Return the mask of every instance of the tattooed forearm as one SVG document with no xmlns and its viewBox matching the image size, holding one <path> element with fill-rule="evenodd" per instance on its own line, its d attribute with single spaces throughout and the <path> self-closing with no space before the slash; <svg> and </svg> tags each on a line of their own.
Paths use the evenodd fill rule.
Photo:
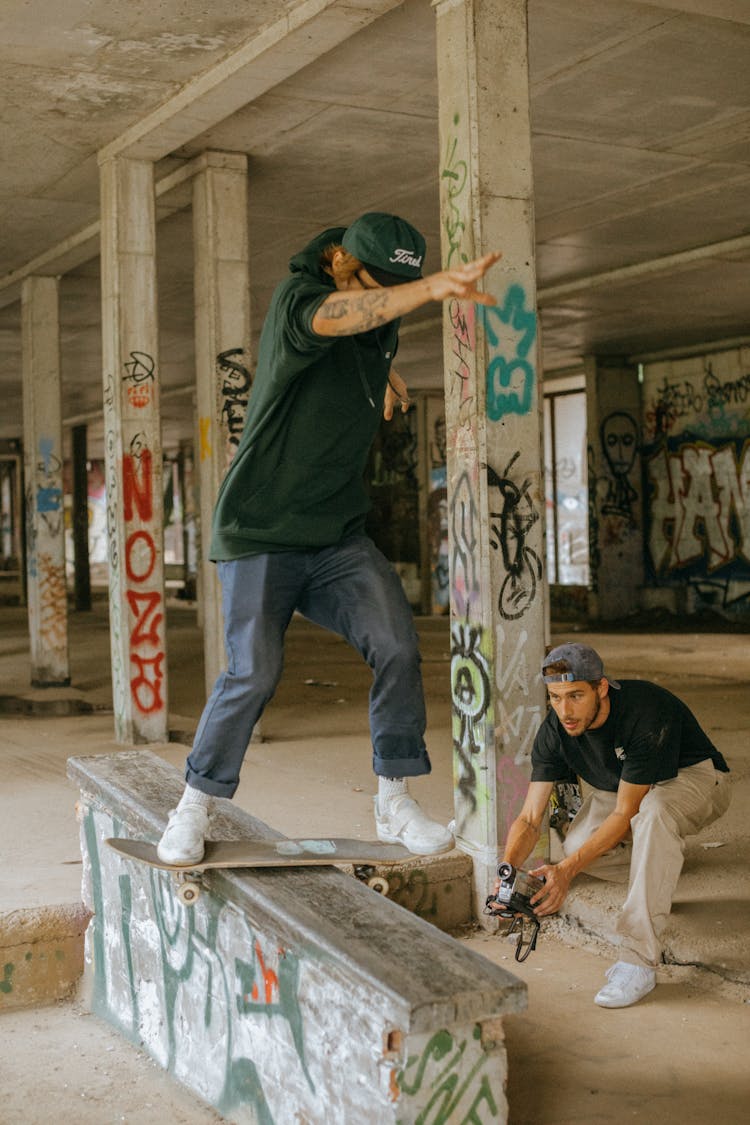
<svg viewBox="0 0 750 1125">
<path fill-rule="evenodd" d="M 319 308 L 317 318 L 325 322 L 335 321 L 340 322 L 336 326 L 330 325 L 329 330 L 330 335 L 349 335 L 367 331 L 393 319 L 394 313 L 388 309 L 389 301 L 389 294 L 387 290 L 371 290 L 366 292 L 338 293 L 328 298 Z"/>
</svg>

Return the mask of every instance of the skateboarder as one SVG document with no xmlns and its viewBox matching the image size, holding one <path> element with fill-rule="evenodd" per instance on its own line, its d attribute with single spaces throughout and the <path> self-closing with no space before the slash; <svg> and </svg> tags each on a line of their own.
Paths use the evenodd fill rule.
<svg viewBox="0 0 750 1125">
<path fill-rule="evenodd" d="M 281 676 L 285 632 L 294 611 L 345 637 L 361 654 L 373 671 L 369 710 L 374 770 L 379 779 L 375 808 L 377 838 L 421 854 L 440 853 L 453 845 L 450 830 L 426 816 L 408 790 L 408 779 L 431 772 L 424 740 L 425 712 L 418 645 L 410 608 L 397 575 L 363 530 L 368 506 L 362 478 L 381 413 L 389 420 L 398 404 L 408 409 L 408 389 L 393 367 L 400 317 L 430 302 L 455 298 L 494 305 L 494 297 L 476 291 L 476 284 L 501 255 L 492 252 L 471 263 L 423 277 L 425 238 L 397 215 L 375 212 L 360 216 L 348 227 L 326 229 L 290 260 L 290 275 L 276 287 L 261 335 L 256 374 L 242 438 L 217 498 L 210 551 L 222 583 L 227 670 L 219 676 L 205 707 L 187 763 L 187 787 L 158 847 L 159 857 L 167 863 L 197 863 L 202 856 L 212 797 L 233 797 L 251 733 Z"/>
<path fill-rule="evenodd" d="M 545 877 L 545 888 L 530 899 L 538 917 L 553 914 L 561 908 L 573 877 L 580 872 L 630 884 L 617 924 L 622 956 L 607 972 L 608 981 L 594 997 L 600 1007 L 626 1007 L 638 1001 L 656 986 L 655 968 L 661 961 L 662 948 L 659 936 L 666 924 L 683 861 L 684 836 L 697 833 L 727 811 L 730 798 L 729 767 L 684 703 L 665 689 L 646 681 L 608 679 L 599 655 L 585 644 L 567 643 L 554 648 L 543 660 L 542 673 L 551 706 L 533 746 L 531 780 L 522 810 L 509 831 L 503 859 L 520 867 L 534 849 L 554 782 L 581 778 L 591 787 L 562 842 L 563 860 L 540 866 L 531 873 Z"/>
</svg>

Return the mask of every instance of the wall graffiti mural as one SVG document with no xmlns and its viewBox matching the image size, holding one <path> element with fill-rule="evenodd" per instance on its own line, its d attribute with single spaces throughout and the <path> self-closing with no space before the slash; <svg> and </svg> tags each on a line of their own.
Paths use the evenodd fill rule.
<svg viewBox="0 0 750 1125">
<path fill-rule="evenodd" d="M 710 578 L 713 591 L 719 588 L 718 573 L 725 584 L 725 600 L 730 597 L 729 583 L 750 581 L 750 441 L 709 442 L 670 441 L 646 456 L 646 471 L 650 488 L 648 545 L 654 578 L 684 576 L 697 583 Z"/>
<path fill-rule="evenodd" d="M 496 511 L 490 498 L 490 546 L 500 551 L 505 577 L 501 586 L 498 605 L 501 616 L 507 620 L 516 620 L 524 615 L 536 598 L 538 583 L 542 576 L 542 563 L 538 553 L 528 544 L 529 532 L 540 519 L 540 512 L 534 508 L 531 492 L 532 482 L 527 476 L 519 486 L 509 475 L 511 468 L 520 455 L 518 450 L 500 473 L 487 466 L 488 486 L 499 490 L 501 503 Z"/>
<path fill-rule="evenodd" d="M 479 539 L 479 516 L 471 480 L 467 471 L 463 471 L 454 486 L 450 506 L 450 518 L 452 530 L 452 559 L 453 593 L 456 611 L 459 616 L 465 616 L 469 608 L 475 600 L 479 590 L 478 564 L 476 555 Z"/>
<path fill-rule="evenodd" d="M 657 585 L 687 585 L 693 592 L 695 603 L 735 614 L 750 613 L 750 397 L 750 375 L 747 371 L 748 349 L 738 350 L 647 368 L 644 386 L 646 441 L 643 452 L 647 523 L 647 578 Z"/>
</svg>

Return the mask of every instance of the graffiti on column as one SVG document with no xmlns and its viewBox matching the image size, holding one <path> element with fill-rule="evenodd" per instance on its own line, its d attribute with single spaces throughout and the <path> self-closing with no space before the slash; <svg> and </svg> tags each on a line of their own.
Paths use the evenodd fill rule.
<svg viewBox="0 0 750 1125">
<path fill-rule="evenodd" d="M 430 560 L 433 613 L 448 613 L 450 591 L 447 494 L 446 441 L 445 417 L 441 410 L 435 418 L 433 428 L 433 439 L 430 444 L 430 462 L 429 493 L 427 503 L 427 518 Z"/>
<path fill-rule="evenodd" d="M 153 391 L 155 363 L 154 359 L 147 353 L 139 351 L 131 351 L 129 360 L 124 365 L 127 373 L 123 380 L 126 385 L 126 391 L 130 405 L 137 409 L 143 409 L 149 406 L 152 400 Z"/>
<path fill-rule="evenodd" d="M 521 453 L 517 450 L 502 473 L 498 473 L 488 464 L 487 471 L 488 485 L 498 490 L 501 501 L 500 509 L 493 511 L 490 503 L 490 545 L 501 554 L 502 565 L 505 575 L 499 592 L 498 609 L 505 620 L 516 620 L 523 616 L 535 600 L 539 581 L 542 575 L 542 565 L 540 557 L 528 542 L 529 533 L 541 516 L 534 506 L 531 492 L 532 482 L 527 476 L 519 485 L 510 476 L 510 470 Z"/>
<path fill-rule="evenodd" d="M 232 457 L 240 440 L 246 415 L 252 381 L 251 373 L 239 359 L 244 353 L 244 348 L 238 347 L 220 352 L 217 356 L 216 367 L 220 382 L 221 415 L 222 424 L 225 430 L 229 447 L 228 458 Z"/>
<path fill-rule="evenodd" d="M 459 815 L 464 819 L 476 811 L 478 802 L 477 791 L 477 772 L 473 761 L 485 748 L 484 724 L 490 705 L 490 676 L 488 662 L 481 648 L 483 634 L 481 628 L 467 623 L 454 623 L 451 632 L 451 682 L 453 718 L 454 773 L 456 786 L 462 798 Z M 456 824 L 460 831 L 463 824 Z"/>
<path fill-rule="evenodd" d="M 508 414 L 528 415 L 534 402 L 535 372 L 532 349 L 537 333 L 536 312 L 526 306 L 527 296 L 522 286 L 516 283 L 509 287 L 501 304 L 487 307 L 481 305 L 481 315 L 488 342 L 490 355 L 486 376 L 487 386 L 487 416 L 495 422 Z"/>
<path fill-rule="evenodd" d="M 452 135 L 448 138 L 441 176 L 447 187 L 447 203 L 444 209 L 443 221 L 448 243 L 448 251 L 446 261 L 446 268 L 450 268 L 456 253 L 462 262 L 468 262 L 468 256 L 460 249 L 466 227 L 466 222 L 459 203 L 468 183 L 468 163 L 458 157 L 459 141 L 458 136 Z M 460 124 L 460 114 L 455 114 L 453 120 L 454 128 Z"/>
<path fill-rule="evenodd" d="M 471 418 L 472 406 L 475 399 L 475 384 L 474 361 L 476 332 L 475 325 L 475 305 L 453 299 L 448 306 L 448 314 L 451 327 L 451 349 L 452 355 L 450 373 L 454 385 L 457 380 L 459 389 L 458 412 L 458 424 L 462 425 Z"/>
<path fill-rule="evenodd" d="M 134 667 L 130 685 L 132 703 L 142 715 L 150 715 L 163 710 L 162 686 L 164 653 L 161 627 L 163 622 L 163 595 L 160 585 L 159 554 L 153 535 L 153 473 L 152 454 L 145 434 L 139 433 L 133 437 L 122 463 L 123 511 L 125 523 L 125 553 L 126 598 L 131 611 L 129 637 L 130 662 Z M 154 589 L 152 579 L 155 574 L 160 586 Z"/>
<path fill-rule="evenodd" d="M 452 557 L 453 591 L 456 611 L 459 616 L 466 616 L 476 600 L 479 592 L 478 566 L 476 554 L 479 540 L 479 517 L 471 481 L 467 471 L 463 471 L 454 486 L 450 509 L 452 529 Z"/>
<path fill-rule="evenodd" d="M 605 417 L 600 426 L 601 445 L 610 474 L 604 479 L 600 507 L 601 515 L 606 517 L 611 530 L 610 539 L 615 538 L 618 542 L 625 536 L 638 528 L 638 521 L 632 507 L 640 496 L 630 481 L 639 449 L 638 426 L 634 418 L 626 411 L 615 411 Z"/>
<path fill-rule="evenodd" d="M 530 674 L 527 658 L 528 632 L 523 628 L 516 634 L 511 634 L 512 648 L 508 643 L 504 626 L 499 623 L 496 628 L 496 645 L 495 652 L 496 670 L 495 681 L 497 689 L 495 706 L 496 710 L 495 731 L 497 742 L 512 758 L 514 765 L 529 765 L 533 741 L 543 717 L 541 704 L 533 701 L 532 692 L 536 684 L 536 677 Z M 518 774 L 528 780 L 528 771 Z M 511 700 L 515 702 L 515 706 L 508 704 Z"/>
</svg>

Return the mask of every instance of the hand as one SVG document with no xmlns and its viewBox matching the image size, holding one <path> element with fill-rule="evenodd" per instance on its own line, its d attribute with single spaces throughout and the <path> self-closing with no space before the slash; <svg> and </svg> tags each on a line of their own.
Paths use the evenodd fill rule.
<svg viewBox="0 0 750 1125">
<path fill-rule="evenodd" d="M 406 413 L 410 405 L 407 386 L 395 369 L 391 368 L 388 378 L 388 383 L 385 394 L 383 415 L 385 420 L 391 421 L 396 405 L 400 403 L 401 413 Z"/>
<path fill-rule="evenodd" d="M 567 895 L 572 878 L 562 864 L 551 865 L 547 864 L 533 870 L 529 873 L 539 878 L 544 877 L 545 881 L 545 886 L 531 898 L 531 904 L 537 916 L 542 917 L 556 913 L 562 905 Z"/>
<path fill-rule="evenodd" d="M 500 252 L 491 252 L 474 261 L 452 269 L 446 270 L 430 275 L 425 279 L 429 286 L 431 298 L 437 301 L 443 301 L 452 297 L 485 305 L 496 305 L 497 299 L 490 294 L 479 292 L 475 287 L 476 282 L 503 256 Z"/>
</svg>

